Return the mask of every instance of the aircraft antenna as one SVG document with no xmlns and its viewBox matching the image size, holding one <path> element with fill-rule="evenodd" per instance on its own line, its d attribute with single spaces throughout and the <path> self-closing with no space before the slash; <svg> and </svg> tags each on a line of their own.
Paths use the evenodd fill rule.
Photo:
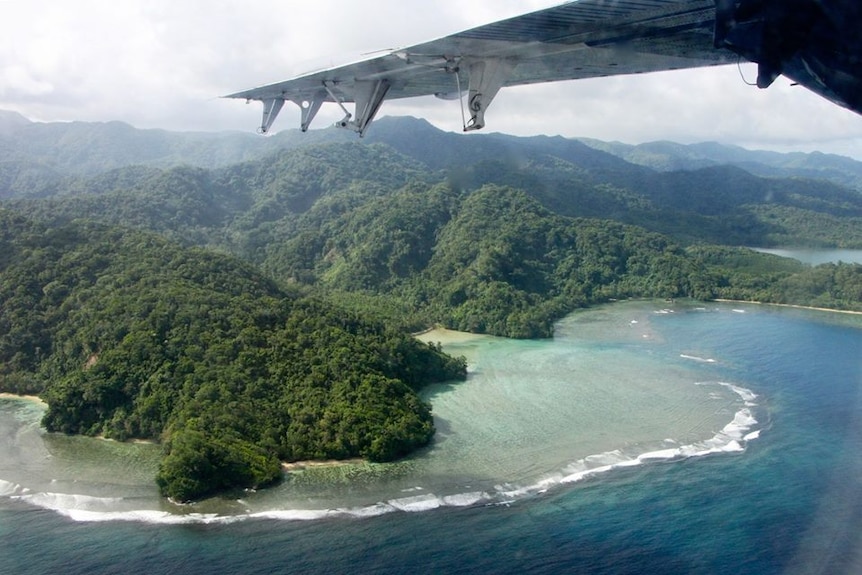
<svg viewBox="0 0 862 575">
<path fill-rule="evenodd" d="M 742 57 L 740 55 L 737 60 L 737 65 L 740 76 L 742 80 L 746 85 L 751 86 L 757 86 L 757 83 L 748 81 L 745 77 L 741 66 Z"/>
</svg>

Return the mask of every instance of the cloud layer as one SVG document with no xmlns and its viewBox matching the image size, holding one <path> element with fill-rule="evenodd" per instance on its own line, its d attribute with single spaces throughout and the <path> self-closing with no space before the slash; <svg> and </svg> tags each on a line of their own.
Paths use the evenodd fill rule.
<svg viewBox="0 0 862 575">
<path fill-rule="evenodd" d="M 234 129 L 252 131 L 259 121 L 260 105 L 220 99 L 220 95 L 284 79 L 308 70 L 350 61 L 367 52 L 410 45 L 517 14 L 554 5 L 557 0 L 436 0 L 432 2 L 318 0 L 314 2 L 259 0 L 252 4 L 230 0 L 124 0 L 120 2 L 104 0 L 0 0 L 0 109 L 15 110 L 32 119 L 44 121 L 124 121 L 141 128 L 217 131 Z M 745 84 L 736 66 L 513 88 L 502 91 L 487 113 L 488 130 L 524 135 L 545 134 L 637 142 L 665 139 L 687 142 L 714 140 L 759 148 L 833 151 L 862 158 L 862 116 L 839 108 L 783 79 L 764 92 Z M 458 103 L 424 98 L 383 104 L 382 114 L 420 115 L 443 129 L 460 130 Z M 287 106 L 275 126 L 276 130 L 297 127 L 299 112 Z M 314 127 L 324 126 L 341 116 L 335 106 L 321 112 Z M 757 75 L 749 64 L 740 71 L 750 79 Z"/>
</svg>

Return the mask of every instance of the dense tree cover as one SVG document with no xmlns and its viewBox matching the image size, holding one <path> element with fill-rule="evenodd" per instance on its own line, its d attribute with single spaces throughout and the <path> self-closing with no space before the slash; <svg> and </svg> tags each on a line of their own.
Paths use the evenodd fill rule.
<svg viewBox="0 0 862 575">
<path fill-rule="evenodd" d="M 424 119 L 384 117 L 376 121 L 364 140 L 370 143 L 383 143 L 435 170 L 461 168 L 491 159 L 515 163 L 540 156 L 551 157 L 591 170 L 624 173 L 645 167 L 647 171 L 690 171 L 725 165 L 738 166 L 757 176 L 826 180 L 857 190 L 862 189 L 862 163 L 846 157 L 819 153 L 781 153 L 751 150 L 714 143 L 685 145 L 668 142 L 654 142 L 633 146 L 624 144 L 541 136 L 525 138 L 494 133 L 475 134 L 468 138 L 436 129 Z M 249 132 L 198 133 L 157 130 L 137 130 L 121 122 L 89 123 L 84 122 L 34 123 L 16 113 L 0 111 L 0 198 L 30 196 L 37 178 L 20 186 L 4 187 L 2 173 L 5 165 L 28 166 L 49 176 L 97 174 L 131 165 L 144 165 L 162 168 L 184 165 L 213 169 L 262 158 L 282 149 L 291 149 L 324 143 L 351 142 L 356 138 L 344 130 L 313 130 L 307 133 L 286 129 L 271 137 L 260 138 Z M 67 187 L 65 183 L 53 189 L 61 194 Z"/>
<path fill-rule="evenodd" d="M 267 248 L 294 237 L 296 219 L 312 207 L 328 206 L 328 210 L 348 210 L 366 199 L 384 194 L 410 181 L 430 177 L 418 164 L 382 146 L 332 144 L 275 154 L 261 161 L 241 163 L 224 169 L 212 170 L 183 166 L 162 170 L 147 167 L 133 166 L 107 172 L 94 177 L 69 179 L 62 182 L 64 193 L 37 200 L 18 200 L 6 202 L 8 207 L 49 225 L 57 225 L 81 218 L 93 219 L 113 225 L 130 226 L 157 232 L 184 243 L 226 250 L 259 264 Z"/>
<path fill-rule="evenodd" d="M 802 234 L 806 239 L 805 246 L 812 247 L 858 249 L 862 248 L 858 238 L 862 225 L 862 215 L 847 216 L 818 212 L 790 206 L 752 206 L 752 212 L 757 214 L 758 219 L 768 225 L 770 229 L 765 235 L 766 241 L 764 245 L 780 246 L 797 245 L 796 238 Z"/>
<path fill-rule="evenodd" d="M 623 162 L 574 142 L 546 138 L 528 141 L 527 152 L 519 157 L 506 140 L 490 140 L 476 149 L 481 161 L 436 175 L 384 145 L 332 144 L 284 152 L 261 162 L 249 162 L 215 171 L 194 168 L 140 169 L 140 183 L 124 189 L 135 177 L 134 172 L 113 172 L 94 181 L 93 192 L 12 204 L 14 208 L 43 221 L 58 223 L 81 217 L 150 229 L 182 241 L 229 251 L 255 264 L 277 281 L 316 286 L 357 312 L 372 313 L 391 324 L 418 331 L 435 322 L 469 330 L 521 337 L 550 335 L 554 319 L 576 307 L 613 298 L 636 296 L 707 297 L 717 290 L 700 261 L 687 257 L 680 247 L 692 242 L 767 245 L 805 239 L 808 245 L 854 246 L 862 237 L 857 219 L 862 196 L 830 184 L 818 186 L 804 181 L 758 179 L 737 168 L 715 168 L 659 175 L 643 168 L 625 169 Z M 418 156 L 429 152 L 402 135 L 402 148 Z"/>
<path fill-rule="evenodd" d="M 756 252 L 748 249 L 714 246 L 694 246 L 686 250 L 690 256 L 703 264 L 707 271 L 713 297 L 718 298 L 820 307 L 839 310 L 862 311 L 862 265 L 844 263 L 824 264 L 814 267 L 805 265 L 795 260 Z"/>
<path fill-rule="evenodd" d="M 437 322 L 461 330 L 516 337 L 546 337 L 552 334 L 553 322 L 577 307 L 626 297 L 680 297 L 741 299 L 822 306 L 827 299 L 841 309 L 860 309 L 862 302 L 853 299 L 853 273 L 837 273 L 842 289 L 802 279 L 808 275 L 825 273 L 789 260 L 741 249 L 700 246 L 684 249 L 664 236 L 640 228 L 605 220 L 566 217 L 554 214 L 524 192 L 507 187 L 485 186 L 477 190 L 458 189 L 449 184 L 412 184 L 384 197 L 372 198 L 353 211 L 311 210 L 296 222 L 296 237 L 269 250 L 265 265 L 279 277 L 310 284 L 337 294 L 342 303 L 356 310 L 373 311 L 391 323 L 417 329 Z M 801 282 L 809 291 L 792 288 Z M 825 293 L 849 294 L 838 298 Z"/>
<path fill-rule="evenodd" d="M 525 158 L 518 162 L 488 160 L 470 165 L 453 172 L 452 181 L 458 186 L 479 187 L 485 183 L 494 183 L 522 189 L 552 211 L 562 215 L 608 219 L 639 226 L 672 237 L 675 241 L 686 244 L 707 242 L 720 244 L 769 246 L 784 245 L 807 245 L 862 248 L 862 227 L 857 225 L 862 212 L 862 193 L 823 181 L 755 177 L 739 168 L 724 166 L 669 173 L 656 173 L 640 169 L 615 166 L 610 169 L 594 169 L 553 157 Z"/>
<path fill-rule="evenodd" d="M 288 242 L 270 252 L 269 268 L 335 292 L 360 294 L 341 299 L 362 308 L 384 308 L 389 319 L 405 315 L 411 329 L 438 322 L 457 329 L 515 337 L 549 337 L 554 321 L 577 307 L 621 297 L 675 297 L 701 294 L 698 265 L 666 238 L 642 229 L 603 220 L 569 218 L 553 214 L 523 192 L 508 187 L 486 186 L 474 191 L 454 189 L 450 184 L 427 185 L 413 184 L 385 198 L 370 200 L 359 209 L 301 228 L 300 241 Z"/>
<path fill-rule="evenodd" d="M 48 430 L 124 439 L 143 438 L 165 440 L 166 454 L 157 481 L 165 494 L 183 501 L 229 487 L 263 485 L 280 477 L 279 460 L 362 456 L 379 462 L 399 457 L 428 442 L 434 432 L 429 408 L 415 393 L 426 383 L 465 377 L 464 361 L 448 358 L 437 348 L 317 299 L 279 289 L 247 264 L 200 249 L 185 249 L 151 234 L 82 223 L 48 230 L 1 210 L 3 260 L 0 269 L 0 390 L 41 394 L 49 406 L 43 422 Z"/>
<path fill-rule="evenodd" d="M 862 264 L 829 263 L 807 269 L 802 273 L 791 276 L 782 280 L 776 288 L 777 295 L 764 300 L 770 302 L 813 306 L 841 310 L 862 311 Z"/>
</svg>

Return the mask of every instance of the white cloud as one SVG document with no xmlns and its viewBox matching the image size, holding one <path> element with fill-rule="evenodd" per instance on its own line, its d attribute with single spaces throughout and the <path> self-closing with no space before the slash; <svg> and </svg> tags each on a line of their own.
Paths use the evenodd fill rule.
<svg viewBox="0 0 862 575">
<path fill-rule="evenodd" d="M 34 78 L 26 68 L 16 65 L 9 65 L 0 71 L 0 97 L 23 98 L 38 98 L 54 91 L 54 87 L 48 82 Z"/>
<path fill-rule="evenodd" d="M 386 0 L 297 2 L 293 0 L 259 0 L 252 4 L 231 0 L 75 0 L 4 0 L 0 6 L 0 109 L 11 109 L 37 120 L 125 121 L 138 127 L 186 130 L 253 130 L 259 119 L 260 105 L 219 99 L 219 95 L 287 78 L 313 68 L 344 63 L 370 51 L 414 44 L 499 19 L 557 4 L 556 0 L 441 0 L 425 3 Z M 714 140 L 775 149 L 822 149 L 862 157 L 862 118 L 782 80 L 764 92 L 744 84 L 735 67 L 559 83 L 502 90 L 487 113 L 488 130 L 526 135 L 542 133 L 637 142 L 667 138 L 684 142 Z M 381 114 L 410 114 L 425 117 L 440 127 L 458 131 L 462 120 L 456 103 L 426 98 L 385 103 Z M 298 124 L 298 110 L 286 108 L 275 128 L 292 128 Z M 315 128 L 337 120 L 342 113 L 333 105 L 319 114 Z M 756 74 L 750 68 L 745 73 L 751 79 Z"/>
</svg>

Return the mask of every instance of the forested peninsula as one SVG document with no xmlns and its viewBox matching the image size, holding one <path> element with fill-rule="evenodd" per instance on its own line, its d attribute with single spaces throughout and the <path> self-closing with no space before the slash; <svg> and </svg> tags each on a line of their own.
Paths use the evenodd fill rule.
<svg viewBox="0 0 862 575">
<path fill-rule="evenodd" d="M 0 302 L 0 390 L 40 395 L 49 405 L 42 422 L 48 430 L 125 440 L 132 438 L 164 440 L 166 454 L 156 479 L 164 494 L 182 502 L 228 488 L 264 486 L 281 478 L 281 461 L 362 456 L 372 461 L 389 461 L 428 443 L 434 430 L 429 407 L 415 392 L 430 382 L 465 378 L 465 364 L 407 335 L 310 296 L 282 290 L 248 265 L 228 256 L 179 246 L 150 233 L 83 223 L 47 229 L 0 210 Z"/>
<path fill-rule="evenodd" d="M 280 479 L 280 461 L 358 457 L 387 462 L 429 443 L 434 432 L 430 408 L 416 393 L 427 383 L 465 378 L 465 363 L 411 338 L 410 333 L 434 326 L 519 338 L 551 337 L 555 322 L 577 308 L 623 298 L 737 299 L 862 311 L 862 265 L 837 263 L 813 267 L 743 247 L 786 245 L 862 248 L 862 164 L 833 158 L 781 158 L 710 147 L 707 155 L 666 145 L 639 149 L 555 138 L 460 137 L 411 119 L 381 119 L 364 143 L 342 140 L 338 131 L 255 139 L 174 135 L 111 124 L 42 125 L 18 121 L 0 132 L 0 246 L 0 391 L 37 394 L 49 404 L 43 423 L 48 430 L 118 439 L 152 439 L 166 446 L 157 481 L 164 494 L 182 502 L 234 488 L 262 486 Z"/>
</svg>

